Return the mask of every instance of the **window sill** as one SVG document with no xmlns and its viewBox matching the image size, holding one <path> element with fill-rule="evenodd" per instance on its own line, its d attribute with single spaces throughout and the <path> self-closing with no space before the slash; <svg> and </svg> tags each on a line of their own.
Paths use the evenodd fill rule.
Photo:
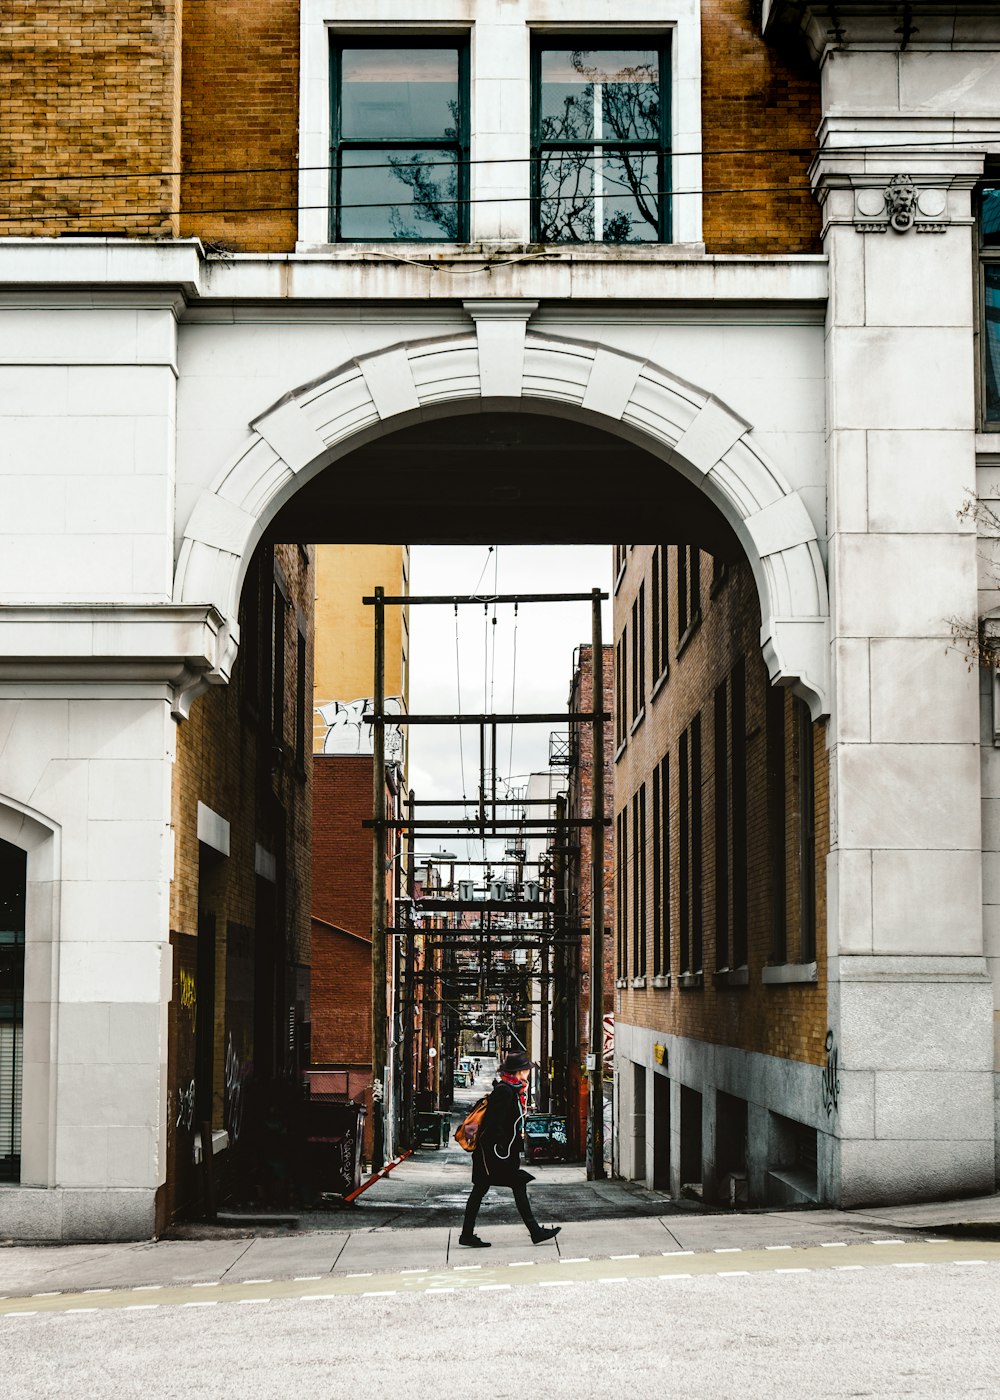
<svg viewBox="0 0 1000 1400">
<path fill-rule="evenodd" d="M 640 977 L 633 977 L 631 981 L 631 985 L 633 989 L 645 989 L 647 985 L 647 979 L 644 975 Z"/>
<path fill-rule="evenodd" d="M 733 987 L 745 987 L 749 985 L 749 974 L 747 965 L 736 968 L 725 968 L 717 970 L 713 975 L 713 979 L 716 986 Z"/>
<path fill-rule="evenodd" d="M 818 982 L 818 964 L 814 961 L 809 963 L 789 963 L 765 966 L 762 970 L 762 984 L 769 985 L 813 984 Z"/>
<path fill-rule="evenodd" d="M 666 684 L 669 678 L 669 666 L 662 671 L 652 687 L 651 696 L 651 700 L 655 700 Z"/>
<path fill-rule="evenodd" d="M 657 975 L 653 977 L 652 982 L 653 989 L 669 989 L 671 986 L 671 977 L 669 973 L 665 975 Z"/>
<path fill-rule="evenodd" d="M 701 624 L 702 620 L 702 615 L 700 610 L 693 618 L 679 639 L 675 655 L 678 660 L 690 643 Z"/>
<path fill-rule="evenodd" d="M 628 987 L 629 984 L 628 979 L 618 978 L 615 982 L 615 986 L 619 989 Z"/>
<path fill-rule="evenodd" d="M 633 720 L 629 732 L 629 737 L 633 736 L 644 720 L 645 714 L 645 707 L 643 706 Z"/>
<path fill-rule="evenodd" d="M 678 978 L 678 984 L 681 989 L 702 988 L 704 984 L 703 972 L 699 971 L 697 972 L 685 972 L 680 974 Z"/>
<path fill-rule="evenodd" d="M 627 748 L 628 740 L 626 737 L 621 743 L 616 750 L 614 756 L 614 762 L 617 764 Z"/>
</svg>

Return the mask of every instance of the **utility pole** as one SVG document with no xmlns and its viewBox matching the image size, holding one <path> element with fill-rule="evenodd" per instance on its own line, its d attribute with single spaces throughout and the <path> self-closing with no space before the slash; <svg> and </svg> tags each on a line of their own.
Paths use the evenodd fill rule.
<svg viewBox="0 0 1000 1400">
<path fill-rule="evenodd" d="M 378 586 L 375 590 L 374 617 L 374 679 L 372 735 L 373 739 L 373 869 L 371 942 L 372 1010 L 372 1054 L 373 1170 L 379 1171 L 385 1163 L 385 1076 L 387 1049 L 386 1003 L 386 795 L 384 697 L 385 631 L 384 588 Z"/>
<path fill-rule="evenodd" d="M 587 1164 L 589 1179 L 604 1180 L 603 1022 L 604 1012 L 604 857 L 605 839 L 604 816 L 604 766 L 603 645 L 600 589 L 594 589 L 592 595 L 592 791 L 591 859 L 590 1002 L 590 1147 Z"/>
</svg>

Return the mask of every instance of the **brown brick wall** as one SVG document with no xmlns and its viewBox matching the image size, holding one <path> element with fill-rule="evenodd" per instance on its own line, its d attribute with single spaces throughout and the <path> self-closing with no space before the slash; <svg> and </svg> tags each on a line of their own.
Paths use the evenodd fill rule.
<svg viewBox="0 0 1000 1400">
<path fill-rule="evenodd" d="M 311 765 L 300 769 L 295 760 L 296 680 L 299 622 L 306 624 L 306 705 L 312 705 L 312 560 L 296 545 L 278 545 L 273 553 L 290 595 L 284 614 L 285 675 L 282 750 L 278 755 L 271 739 L 270 713 L 261 715 L 257 680 L 248 674 L 254 658 L 249 639 L 253 614 L 243 603 L 241 648 L 230 685 L 211 689 L 193 703 L 190 718 L 179 726 L 172 789 L 174 876 L 170 893 L 171 932 L 198 937 L 199 908 L 213 912 L 216 922 L 215 1043 L 215 1126 L 223 1127 L 226 1040 L 227 952 L 230 933 L 244 939 L 258 919 L 255 850 L 257 842 L 275 856 L 285 895 L 277 910 L 286 968 L 309 965 L 311 926 Z M 197 809 L 199 800 L 231 824 L 229 858 L 210 858 L 206 869 L 197 833 Z M 274 573 L 270 554 L 261 557 L 261 571 L 270 583 Z M 307 707 L 305 738 L 308 758 L 311 716 Z M 272 632 L 269 618 L 264 625 L 265 634 Z M 287 996 L 295 997 L 289 982 Z"/>
<path fill-rule="evenodd" d="M 333 928 L 319 920 L 313 920 L 312 1008 L 312 1061 L 314 1065 L 363 1066 L 370 1068 L 372 1055 L 371 1036 L 371 941 Z"/>
<path fill-rule="evenodd" d="M 185 0 L 183 46 L 183 183 L 181 232 L 240 251 L 289 251 L 295 246 L 297 225 L 298 95 L 299 3 L 291 0 Z"/>
<path fill-rule="evenodd" d="M 816 70 L 763 42 L 755 16 L 760 7 L 751 0 L 702 0 L 702 108 L 704 159 L 704 239 L 708 252 L 757 254 L 821 252 L 819 209 L 811 195 L 807 173 L 820 116 L 819 77 Z"/>
<path fill-rule="evenodd" d="M 787 758 L 782 796 L 785 817 L 784 882 L 779 890 L 768 819 L 766 706 L 770 687 L 759 644 L 760 608 L 748 563 L 730 564 L 725 580 L 712 596 L 712 557 L 701 554 L 702 619 L 678 658 L 675 546 L 663 547 L 669 588 L 668 677 L 653 695 L 650 570 L 654 546 L 633 546 L 615 598 L 615 640 L 628 624 L 627 647 L 631 661 L 631 609 L 642 579 L 646 586 L 646 699 L 643 717 L 630 733 L 615 766 L 615 811 L 629 810 L 628 848 L 615 851 L 616 869 L 624 863 L 626 870 L 625 934 L 629 952 L 628 985 L 620 987 L 620 1016 L 625 1022 L 724 1045 L 819 1064 L 824 1063 L 827 1014 L 825 954 L 826 899 L 825 870 L 828 847 L 828 770 L 824 724 L 811 726 L 815 790 L 815 931 L 819 981 L 814 984 L 763 986 L 760 971 L 772 958 L 776 899 L 784 907 L 789 961 L 799 961 L 798 815 L 795 758 L 791 725 L 792 697 L 786 692 L 775 692 L 783 708 Z M 728 986 L 716 983 L 714 691 L 742 657 L 745 662 L 748 880 L 747 944 L 748 986 Z M 703 927 L 702 986 L 680 987 L 681 958 L 679 888 L 679 738 L 697 712 L 701 714 L 702 879 L 700 893 Z M 653 901 L 652 773 L 665 752 L 671 755 L 670 812 L 670 867 L 671 987 L 652 987 Z M 632 987 L 632 795 L 646 782 L 646 889 L 647 987 Z"/>
<path fill-rule="evenodd" d="M 6 0 L 0 11 L 0 176 L 6 184 L 1 236 L 56 236 L 67 231 L 169 237 L 177 235 L 178 179 L 180 152 L 180 56 L 181 0 Z"/>
</svg>

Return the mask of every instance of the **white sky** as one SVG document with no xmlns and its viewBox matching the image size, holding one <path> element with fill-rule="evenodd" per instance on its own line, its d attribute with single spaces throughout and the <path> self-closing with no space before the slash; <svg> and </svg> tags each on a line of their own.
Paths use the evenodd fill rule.
<svg viewBox="0 0 1000 1400">
<path fill-rule="evenodd" d="M 410 609 L 410 708 L 412 712 L 566 712 L 575 648 L 592 640 L 591 604 L 579 603 L 521 605 L 515 620 L 513 607 L 459 606 L 457 654 L 455 610 L 451 607 L 421 606 Z M 611 546 L 498 546 L 489 555 L 487 546 L 413 546 L 410 589 L 412 594 L 487 595 L 498 593 L 587 592 L 596 586 L 610 594 L 612 559 Z M 479 794 L 479 731 L 475 726 L 464 728 L 461 752 L 457 727 L 413 726 L 410 732 L 409 779 L 417 798 L 462 798 L 463 793 L 471 799 Z M 547 771 L 549 731 L 566 725 L 498 727 L 498 775 L 523 786 L 529 772 Z M 611 600 L 604 604 L 602 622 L 604 643 L 611 641 Z M 464 857 L 465 841 L 447 846 Z M 421 843 L 424 849 L 438 849 L 443 842 Z"/>
</svg>

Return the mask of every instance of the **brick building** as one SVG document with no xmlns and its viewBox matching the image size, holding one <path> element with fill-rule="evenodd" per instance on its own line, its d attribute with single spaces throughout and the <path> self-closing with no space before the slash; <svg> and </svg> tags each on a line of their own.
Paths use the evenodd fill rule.
<svg viewBox="0 0 1000 1400">
<path fill-rule="evenodd" d="M 590 938 L 584 934 L 577 949 L 557 955 L 553 1037 L 555 1094 L 561 1110 L 567 1112 L 569 1145 L 575 1154 L 584 1155 L 587 1137 L 588 1091 L 586 1060 L 591 1044 L 590 1011 Z M 554 863 L 564 902 L 562 914 L 568 927 L 590 929 L 591 923 L 590 832 L 585 828 L 565 828 L 559 839 Z M 571 726 L 566 761 L 567 771 L 566 816 L 572 819 L 590 819 L 593 814 L 593 730 L 589 724 Z M 607 1026 L 613 1026 L 615 977 L 613 927 L 615 885 L 613 830 L 607 829 L 604 844 L 605 931 L 603 982 L 603 1012 Z M 577 648 L 567 707 L 571 713 L 586 713 L 595 710 L 591 644 L 582 644 Z M 614 751 L 612 722 L 604 724 L 604 787 L 606 816 L 612 817 L 614 796 Z M 606 643 L 602 656 L 603 711 L 614 714 L 614 647 Z M 605 1092 L 610 1099 L 613 1081 L 612 1039 L 605 1068 Z M 610 1152 L 612 1137 L 606 1133 L 605 1152 Z"/>
<path fill-rule="evenodd" d="M 157 1211 L 161 1225 L 202 1201 L 201 1124 L 211 1121 L 218 1190 L 256 1198 L 273 1188 L 262 1126 L 267 1113 L 277 1107 L 292 1134 L 300 1073 L 309 1058 L 310 862 L 311 790 L 310 754 L 314 572 L 311 552 L 295 545 L 262 546 L 253 558 L 243 591 L 240 621 L 243 644 L 228 687 L 212 687 L 192 704 L 188 719 L 177 728 L 172 790 L 173 877 L 170 884 L 171 989 L 166 1066 L 166 1173 Z M 115 1134 L 108 1133 L 107 1151 L 120 1150 Z"/>
<path fill-rule="evenodd" d="M 830 845 L 825 723 L 813 723 L 804 700 L 771 685 L 759 647 L 760 607 L 752 575 L 743 558 L 712 557 L 693 546 L 635 546 L 616 549 L 615 620 L 616 709 L 614 742 L 616 943 L 614 982 L 618 1029 L 619 1166 L 624 1175 L 721 1200 L 776 1204 L 828 1198 L 829 1119 L 813 1082 L 827 1055 L 826 863 Z"/>
<path fill-rule="evenodd" d="M 387 0 L 367 31 L 349 0 L 95 0 L 85 6 L 10 0 L 0 16 L 0 907 L 25 928 L 5 929 L 3 1045 L 23 1048 L 3 1099 L 0 1234 L 61 1238 L 151 1234 L 170 1160 L 166 1117 L 170 1021 L 187 996 L 170 932 L 191 935 L 192 800 L 231 824 L 239 815 L 188 791 L 174 753 L 198 744 L 197 696 L 224 708 L 255 631 L 240 626 L 248 576 L 260 546 L 652 538 L 728 561 L 734 572 L 713 600 L 719 617 L 753 580 L 760 620 L 756 648 L 771 686 L 808 704 L 829 792 L 829 840 L 814 890 L 794 876 L 797 778 L 789 771 L 782 878 L 771 838 L 769 888 L 784 887 L 788 962 L 802 966 L 802 915 L 816 901 L 816 983 L 764 983 L 765 889 L 747 872 L 747 988 L 717 979 L 716 869 L 704 865 L 703 985 L 654 987 L 629 970 L 615 1031 L 622 1070 L 703 1094 L 701 1165 L 681 1182 L 719 1178 L 705 1044 L 787 1072 L 788 1098 L 762 1105 L 779 1139 L 788 1122 L 817 1128 L 818 1191 L 840 1204 L 992 1189 L 996 1179 L 1000 701 L 961 651 L 992 652 L 1000 603 L 993 503 L 1000 459 L 1000 15 L 980 0 Z M 647 710 L 617 767 L 645 788 L 652 830 L 654 761 L 670 756 L 672 802 L 697 756 L 713 785 L 716 689 L 782 728 L 788 764 L 806 742 L 802 713 L 761 699 L 759 663 L 727 639 L 688 695 L 711 622 L 706 576 L 699 633 Z M 255 845 L 292 868 L 269 775 Z M 671 944 L 671 979 L 698 973 L 689 903 Z M 727 978 L 740 973 L 739 862 L 729 865 Z M 187 912 L 171 911 L 171 853 L 177 832 Z M 703 802 L 703 864 L 716 848 L 711 787 Z M 250 928 L 248 894 L 229 923 Z"/>
</svg>

